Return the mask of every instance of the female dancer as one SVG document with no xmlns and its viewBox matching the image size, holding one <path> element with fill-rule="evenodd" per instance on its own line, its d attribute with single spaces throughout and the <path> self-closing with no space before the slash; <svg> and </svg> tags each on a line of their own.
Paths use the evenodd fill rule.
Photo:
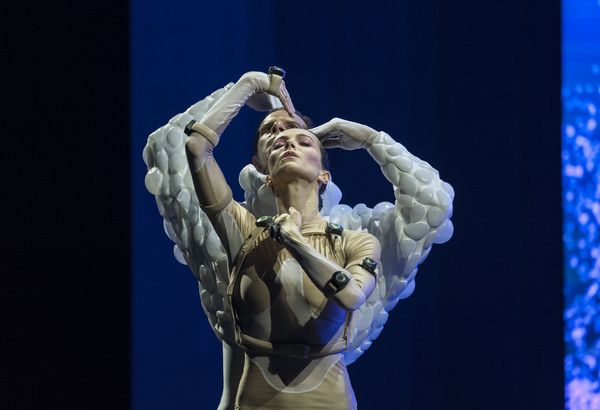
<svg viewBox="0 0 600 410">
<path fill-rule="evenodd" d="M 213 156 L 213 149 L 218 143 L 219 135 L 205 122 L 190 126 L 186 152 L 198 201 L 210 220 L 234 265 L 228 290 L 233 312 L 236 342 L 245 352 L 244 368 L 236 399 L 236 409 L 355 409 L 356 403 L 346 368 L 343 351 L 347 346 L 352 313 L 369 297 L 377 282 L 376 266 L 380 256 L 380 246 L 376 238 L 365 232 L 343 230 L 328 223 L 319 214 L 319 189 L 330 180 L 325 151 L 315 135 L 304 129 L 290 129 L 279 133 L 269 142 L 267 186 L 274 188 L 278 215 L 266 228 L 256 228 L 256 218 L 232 198 L 230 190 Z M 248 238 L 241 246 L 241 238 Z"/>
</svg>

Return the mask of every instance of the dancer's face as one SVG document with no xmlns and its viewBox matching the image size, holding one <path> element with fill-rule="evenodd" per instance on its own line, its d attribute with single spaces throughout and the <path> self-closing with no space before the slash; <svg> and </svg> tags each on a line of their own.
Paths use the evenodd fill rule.
<svg viewBox="0 0 600 410">
<path fill-rule="evenodd" d="M 269 155 L 274 140 L 278 137 L 281 132 L 292 129 L 306 129 L 307 127 L 306 123 L 298 116 L 291 117 L 284 109 L 280 111 L 276 111 L 270 114 L 264 119 L 259 128 L 260 138 L 259 136 L 257 152 L 258 157 L 254 157 L 253 162 L 258 169 L 264 171 L 268 162 Z"/>
<path fill-rule="evenodd" d="M 291 129 L 280 132 L 273 140 L 268 158 L 268 166 L 270 178 L 274 181 L 280 178 L 288 180 L 296 178 L 312 182 L 318 180 L 321 184 L 320 178 L 324 172 L 328 174 L 328 172 L 322 169 L 322 160 L 319 142 L 315 135 L 306 130 L 300 129 Z"/>
</svg>

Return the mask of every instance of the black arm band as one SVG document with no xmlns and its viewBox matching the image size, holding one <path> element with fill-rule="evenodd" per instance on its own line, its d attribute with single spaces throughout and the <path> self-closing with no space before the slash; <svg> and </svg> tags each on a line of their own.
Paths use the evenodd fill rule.
<svg viewBox="0 0 600 410">
<path fill-rule="evenodd" d="M 329 299 L 348 285 L 351 279 L 342 271 L 336 271 L 332 276 L 328 283 L 325 285 L 324 294 L 327 299 Z"/>
<path fill-rule="evenodd" d="M 377 262 L 373 259 L 368 257 L 363 260 L 363 262 L 360 266 L 367 271 L 373 275 L 377 275 L 375 271 L 377 267 Z"/>
</svg>

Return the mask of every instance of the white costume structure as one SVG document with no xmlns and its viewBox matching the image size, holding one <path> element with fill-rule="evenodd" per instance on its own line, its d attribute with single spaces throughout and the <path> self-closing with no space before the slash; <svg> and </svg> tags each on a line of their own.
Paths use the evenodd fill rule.
<svg viewBox="0 0 600 410">
<path fill-rule="evenodd" d="M 427 257 L 433 243 L 445 243 L 453 235 L 453 226 L 450 220 L 454 195 L 453 187 L 439 179 L 439 173 L 427 163 L 410 154 L 405 148 L 383 132 L 379 132 L 368 151 L 380 166 L 387 179 L 393 184 L 396 199 L 395 204 L 383 201 L 372 209 L 363 204 L 352 207 L 339 204 L 341 193 L 333 183 L 329 183 L 323 197 L 322 215 L 330 222 L 336 222 L 348 229 L 367 231 L 376 237 L 381 245 L 381 260 L 378 268 L 379 278 L 376 288 L 364 304 L 353 313 L 349 347 L 345 350 L 346 364 L 350 364 L 362 354 L 380 334 L 391 310 L 400 299 L 407 297 L 413 292 L 418 265 Z M 199 121 L 216 102 L 233 87 L 231 83 L 190 107 L 187 111 L 172 118 L 169 123 L 150 135 L 144 151 L 144 159 L 148 167 L 145 183 L 148 190 L 155 196 L 167 235 L 175 242 L 174 253 L 179 262 L 187 264 L 198 281 L 201 304 L 219 340 L 234 341 L 234 333 L 231 307 L 227 294 L 231 263 L 207 216 L 199 207 L 185 153 L 185 140 L 184 128 L 192 119 Z M 257 217 L 276 214 L 274 195 L 265 185 L 265 176 L 259 173 L 251 164 L 240 172 L 239 181 L 245 192 L 245 207 Z M 244 239 L 238 234 L 239 245 L 230 248 L 239 250 Z M 312 130 L 316 135 L 323 126 Z M 232 237 L 237 228 L 232 224 Z"/>
</svg>

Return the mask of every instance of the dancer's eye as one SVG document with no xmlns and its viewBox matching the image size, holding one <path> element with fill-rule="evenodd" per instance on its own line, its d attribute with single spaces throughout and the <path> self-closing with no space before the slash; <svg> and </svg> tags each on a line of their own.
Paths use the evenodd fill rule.
<svg viewBox="0 0 600 410">
<path fill-rule="evenodd" d="M 313 142 L 312 139 L 311 139 L 307 137 L 304 137 L 300 139 L 299 144 L 303 146 L 312 146 Z"/>
</svg>

